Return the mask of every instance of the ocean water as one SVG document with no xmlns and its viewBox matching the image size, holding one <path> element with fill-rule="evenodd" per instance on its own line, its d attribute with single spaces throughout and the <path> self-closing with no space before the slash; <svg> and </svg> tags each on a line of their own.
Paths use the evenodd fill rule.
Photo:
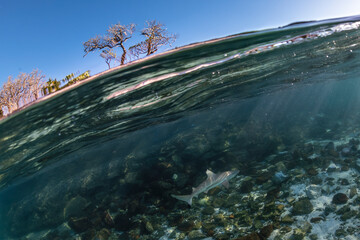
<svg viewBox="0 0 360 240">
<path fill-rule="evenodd" d="M 0 121 L 0 239 L 256 239 L 360 239 L 360 150 L 360 16 L 295 24 L 280 28 L 236 35 L 226 38 L 194 45 L 115 70 L 59 95 L 39 103 Z M 227 188 L 218 186 L 194 198 L 191 206 L 170 196 L 191 194 L 192 189 L 207 179 L 206 173 L 208 169 L 217 174 L 227 171 L 239 170 Z"/>
</svg>

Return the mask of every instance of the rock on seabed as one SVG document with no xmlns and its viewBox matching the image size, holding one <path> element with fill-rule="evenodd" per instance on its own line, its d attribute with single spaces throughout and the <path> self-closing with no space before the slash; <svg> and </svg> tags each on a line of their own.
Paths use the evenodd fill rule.
<svg viewBox="0 0 360 240">
<path fill-rule="evenodd" d="M 293 215 L 302 215 L 311 213 L 313 210 L 313 206 L 308 198 L 302 198 L 293 204 L 293 208 L 292 211 Z"/>
<path fill-rule="evenodd" d="M 348 198 L 346 194 L 342 193 L 338 193 L 334 195 L 332 201 L 332 203 L 339 205 L 340 204 L 346 204 L 348 200 Z"/>
</svg>

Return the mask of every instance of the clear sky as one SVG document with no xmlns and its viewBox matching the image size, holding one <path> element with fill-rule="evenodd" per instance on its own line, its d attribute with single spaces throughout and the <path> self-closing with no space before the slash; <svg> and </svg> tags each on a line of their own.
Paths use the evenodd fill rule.
<svg viewBox="0 0 360 240">
<path fill-rule="evenodd" d="M 360 14 L 360 0 L 303 0 L 299 1 L 285 0 L 141 0 L 103 0 L 0 0 L 0 87 L 9 75 L 16 76 L 21 72 L 30 72 L 36 68 L 42 71 L 47 77 L 61 79 L 70 73 L 81 73 L 90 69 L 92 75 L 108 68 L 98 52 L 90 53 L 84 58 L 83 47 L 82 43 L 95 36 L 104 34 L 109 26 L 119 22 L 123 24 L 136 23 L 138 31 L 142 29 L 145 21 L 155 19 L 165 24 L 169 32 L 176 33 L 179 37 L 172 47 L 179 46 L 251 30 L 257 30 L 282 26 L 295 21 L 315 20 L 356 15 Z"/>
</svg>

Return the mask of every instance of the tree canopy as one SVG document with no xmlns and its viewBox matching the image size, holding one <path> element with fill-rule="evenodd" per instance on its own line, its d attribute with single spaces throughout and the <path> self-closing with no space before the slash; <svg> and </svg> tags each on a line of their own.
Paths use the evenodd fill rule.
<svg viewBox="0 0 360 240">
<path fill-rule="evenodd" d="M 107 52 L 116 47 L 120 47 L 123 51 L 120 62 L 122 66 L 125 63 L 127 51 L 124 44 L 127 40 L 131 38 L 135 30 L 135 24 L 123 25 L 119 23 L 109 27 L 106 35 L 102 36 L 97 36 L 88 40 L 83 44 L 84 48 L 85 56 L 90 52 L 97 50 L 106 49 Z"/>
<path fill-rule="evenodd" d="M 112 49 L 105 49 L 105 51 L 104 49 L 100 55 L 105 61 L 108 66 L 109 70 L 111 67 L 111 61 L 115 59 L 116 60 L 117 60 L 117 56 L 115 52 L 112 51 Z"/>
<path fill-rule="evenodd" d="M 165 25 L 159 22 L 156 22 L 156 20 L 151 20 L 153 21 L 147 21 L 146 24 L 147 25 L 141 32 L 141 33 L 146 39 L 138 44 L 135 45 L 130 47 L 130 50 L 133 55 L 137 57 L 142 54 L 146 54 L 146 56 L 150 55 L 156 52 L 161 46 L 169 44 L 171 45 L 176 39 L 176 35 L 168 33 L 167 28 L 166 30 Z"/>
<path fill-rule="evenodd" d="M 122 25 L 119 23 L 109 26 L 106 34 L 102 36 L 96 36 L 83 43 L 85 56 L 89 53 L 97 50 L 101 51 L 100 55 L 105 61 L 110 69 L 112 60 L 119 61 L 121 65 L 125 64 L 128 51 L 137 58 L 141 55 L 150 55 L 158 51 L 161 46 L 170 45 L 176 40 L 175 34 L 170 34 L 162 23 L 153 20 L 146 22 L 146 27 L 141 31 L 141 35 L 146 39 L 134 45 L 127 49 L 124 44 L 130 39 L 135 31 L 135 24 Z M 87 71 L 77 76 L 73 73 L 66 76 L 62 81 L 66 85 L 60 86 L 62 82 L 51 78 L 45 83 L 44 80 L 45 76 L 38 70 L 34 70 L 30 73 L 21 73 L 15 78 L 9 76 L 7 81 L 0 90 L 0 116 L 11 113 L 20 107 L 45 95 L 66 87 L 89 77 L 90 73 Z M 122 49 L 121 59 L 117 59 L 117 54 L 115 50 L 118 46 Z"/>
<path fill-rule="evenodd" d="M 127 59 L 127 50 L 125 46 L 125 42 L 130 39 L 135 31 L 135 24 L 123 25 L 119 23 L 109 27 L 106 35 L 94 37 L 83 43 L 85 56 L 90 52 L 101 50 L 100 56 L 104 59 L 110 69 L 112 60 L 117 60 L 122 66 Z M 147 20 L 145 28 L 141 31 L 141 35 L 145 37 L 145 40 L 130 47 L 129 50 L 132 56 L 138 58 L 142 55 L 150 55 L 158 51 L 161 46 L 170 45 L 176 40 L 176 36 L 174 34 L 170 34 L 162 23 L 153 20 L 148 22 Z M 115 48 L 119 46 L 122 50 L 121 58 L 118 60 Z"/>
<path fill-rule="evenodd" d="M 13 79 L 10 75 L 6 83 L 5 83 L 0 91 L 0 106 L 2 110 L 6 110 L 9 114 L 20 107 L 30 102 L 38 99 L 42 93 L 41 90 L 44 84 L 43 81 L 45 77 L 39 70 L 34 70 L 30 73 L 20 73 L 17 78 Z"/>
<path fill-rule="evenodd" d="M 43 95 L 47 95 L 60 89 L 60 86 L 61 82 L 55 79 L 49 78 L 49 80 L 47 81 L 43 87 L 42 92 L 43 90 Z"/>
<path fill-rule="evenodd" d="M 69 86 L 77 82 L 85 79 L 89 77 L 90 77 L 90 70 L 89 70 L 85 72 L 80 74 L 79 75 L 75 77 L 75 74 L 73 73 L 70 74 L 65 77 L 62 81 L 65 83 L 66 83 L 62 88 Z"/>
<path fill-rule="evenodd" d="M 36 100 L 42 96 L 44 96 L 61 89 L 80 81 L 90 77 L 90 71 L 87 71 L 76 76 L 72 73 L 68 75 L 62 80 L 65 84 L 64 86 L 60 87 L 61 81 L 54 79 L 49 78 L 49 80 L 45 83 L 44 81 L 45 77 L 39 70 L 34 70 L 30 73 L 21 73 L 15 78 L 9 76 L 7 82 L 6 81 L 0 90 L 0 116 L 1 118 L 4 114 L 8 114 L 13 112 L 24 105 Z"/>
<path fill-rule="evenodd" d="M 90 77 L 90 70 L 80 74 L 77 76 L 73 73 L 70 74 L 60 81 L 59 81 L 56 79 L 49 78 L 49 79 L 45 84 L 42 89 L 43 95 L 47 95 L 64 88 L 69 86 L 77 82 L 85 79 L 89 77 Z M 61 83 L 62 82 L 66 85 L 64 85 L 60 87 Z"/>
</svg>

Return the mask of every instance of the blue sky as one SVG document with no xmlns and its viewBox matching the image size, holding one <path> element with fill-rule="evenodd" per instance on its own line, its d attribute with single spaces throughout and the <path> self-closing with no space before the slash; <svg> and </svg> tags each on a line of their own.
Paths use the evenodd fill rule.
<svg viewBox="0 0 360 240">
<path fill-rule="evenodd" d="M 176 1 L 168 0 L 109 0 L 103 1 L 95 0 L 0 0 L 0 87 L 9 75 L 16 76 L 21 72 L 30 72 L 36 68 L 42 71 L 47 77 L 61 79 L 70 73 L 80 73 L 90 69 L 92 74 L 106 70 L 107 66 L 98 52 L 90 53 L 84 58 L 83 47 L 82 43 L 95 36 L 104 34 L 109 26 L 119 22 L 123 24 L 136 23 L 138 31 L 142 29 L 145 21 L 155 19 L 165 24 L 169 32 L 176 33 L 179 37 L 172 47 L 179 46 L 251 30 L 257 30 L 282 26 L 295 21 L 316 20 L 360 14 L 360 0 L 304 0 L 300 1 L 280 0 L 180 0 Z M 139 39 L 134 38 L 133 44 Z"/>
</svg>

